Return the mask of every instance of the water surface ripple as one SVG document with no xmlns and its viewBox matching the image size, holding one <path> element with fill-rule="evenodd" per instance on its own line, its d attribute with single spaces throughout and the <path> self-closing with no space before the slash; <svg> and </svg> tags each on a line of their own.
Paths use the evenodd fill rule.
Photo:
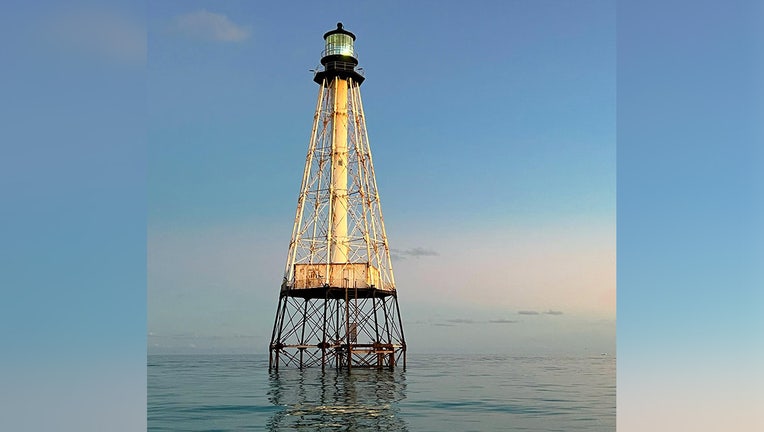
<svg viewBox="0 0 764 432">
<path fill-rule="evenodd" d="M 153 431 L 284 431 L 291 430 L 378 431 L 615 431 L 615 358 L 607 356 L 585 357 L 525 357 L 466 355 L 410 355 L 407 371 L 355 370 L 351 372 L 314 369 L 267 372 L 267 357 L 260 355 L 153 355 L 148 357 L 148 430 Z"/>
</svg>

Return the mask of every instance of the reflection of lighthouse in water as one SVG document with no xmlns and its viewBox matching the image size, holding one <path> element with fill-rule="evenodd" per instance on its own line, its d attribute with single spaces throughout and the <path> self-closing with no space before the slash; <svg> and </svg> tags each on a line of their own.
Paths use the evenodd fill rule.
<svg viewBox="0 0 764 432">
<path fill-rule="evenodd" d="M 350 374 L 342 373 L 324 373 L 319 369 L 305 370 L 282 370 L 271 375 L 268 396 L 272 405 L 285 408 L 274 413 L 268 423 L 268 431 L 283 431 L 303 428 L 312 430 L 316 428 L 338 428 L 345 430 L 403 431 L 408 430 L 406 423 L 398 414 L 398 403 L 405 398 L 406 382 L 404 373 L 398 372 L 367 370 Z"/>
<path fill-rule="evenodd" d="M 337 28 L 324 34 L 325 48 L 321 62 L 324 68 L 316 73 L 314 80 L 320 86 L 309 146 L 270 346 L 269 368 L 314 366 L 344 368 L 368 367 L 393 369 L 397 364 L 405 367 L 406 348 L 391 261 L 359 88 L 364 78 L 356 69 L 358 62 L 354 48 L 355 36 L 338 23 Z"/>
</svg>

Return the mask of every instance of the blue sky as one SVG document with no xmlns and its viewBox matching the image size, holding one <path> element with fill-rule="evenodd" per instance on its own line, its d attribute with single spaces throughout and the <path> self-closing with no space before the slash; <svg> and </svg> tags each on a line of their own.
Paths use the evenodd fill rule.
<svg viewBox="0 0 764 432">
<path fill-rule="evenodd" d="M 146 112 L 145 37 L 139 8 L 129 4 L 99 7 L 93 4 L 47 2 L 6 4 L 0 20 L 0 46 L 4 67 L 0 81 L 2 126 L 0 133 L 0 295 L 1 363 L 0 382 L 0 430 L 145 430 L 146 340 Z M 50 407 L 40 416 L 40 407 Z"/>
<path fill-rule="evenodd" d="M 618 38 L 618 381 L 618 430 L 756 430 L 764 427 L 761 417 L 754 414 L 764 402 L 761 391 L 764 380 L 764 233 L 764 66 L 764 38 L 761 33 L 764 9 L 761 2 L 737 1 L 730 2 L 675 2 L 619 3 Z"/>
<path fill-rule="evenodd" d="M 615 9 L 607 1 L 550 7 L 553 3 L 486 3 L 467 9 L 455 4 L 421 3 L 399 7 L 368 2 L 306 5 L 297 12 L 293 5 L 267 6 L 246 2 L 163 2 L 150 4 L 148 16 L 148 135 L 149 147 L 148 208 L 148 314 L 149 350 L 235 350 L 262 352 L 267 347 L 318 88 L 308 70 L 319 64 L 323 33 L 340 21 L 357 34 L 356 48 L 367 78 L 362 87 L 368 127 L 391 247 L 400 251 L 423 249 L 434 253 L 428 256 L 409 256 L 395 263 L 405 326 L 412 351 L 556 352 L 561 353 L 614 352 L 615 332 Z M 521 310 L 560 311 L 564 314 L 518 315 Z M 457 344 L 448 337 L 456 330 L 464 333 Z"/>
</svg>

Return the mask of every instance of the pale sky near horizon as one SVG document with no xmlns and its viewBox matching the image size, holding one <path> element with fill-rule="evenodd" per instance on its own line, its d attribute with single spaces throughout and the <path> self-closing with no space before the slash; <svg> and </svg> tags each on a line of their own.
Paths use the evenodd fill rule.
<svg viewBox="0 0 764 432">
<path fill-rule="evenodd" d="M 292 6 L 184 1 L 150 3 L 148 11 L 148 138 L 149 145 L 148 292 L 149 352 L 226 351 L 264 352 L 269 339 L 318 88 L 308 70 L 319 63 L 324 34 L 340 21 L 357 36 L 356 48 L 367 78 L 361 89 L 390 245 L 399 256 L 394 265 L 405 329 L 411 351 L 433 351 L 597 354 L 615 350 L 615 9 L 611 2 L 593 1 L 568 5 L 556 2 L 480 3 L 470 8 L 442 2 L 389 5 L 366 2 Z"/>
</svg>

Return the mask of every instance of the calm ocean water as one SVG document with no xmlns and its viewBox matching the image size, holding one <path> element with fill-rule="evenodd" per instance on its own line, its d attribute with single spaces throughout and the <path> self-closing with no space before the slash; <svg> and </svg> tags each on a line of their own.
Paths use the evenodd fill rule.
<svg viewBox="0 0 764 432">
<path fill-rule="evenodd" d="M 394 431 L 614 431 L 616 395 L 615 358 L 607 356 L 573 358 L 460 355 L 409 355 L 407 371 L 354 370 L 350 373 L 328 369 L 323 374 L 319 369 L 268 371 L 266 355 L 153 355 L 148 357 L 148 431 L 285 431 L 289 430 Z"/>
</svg>

